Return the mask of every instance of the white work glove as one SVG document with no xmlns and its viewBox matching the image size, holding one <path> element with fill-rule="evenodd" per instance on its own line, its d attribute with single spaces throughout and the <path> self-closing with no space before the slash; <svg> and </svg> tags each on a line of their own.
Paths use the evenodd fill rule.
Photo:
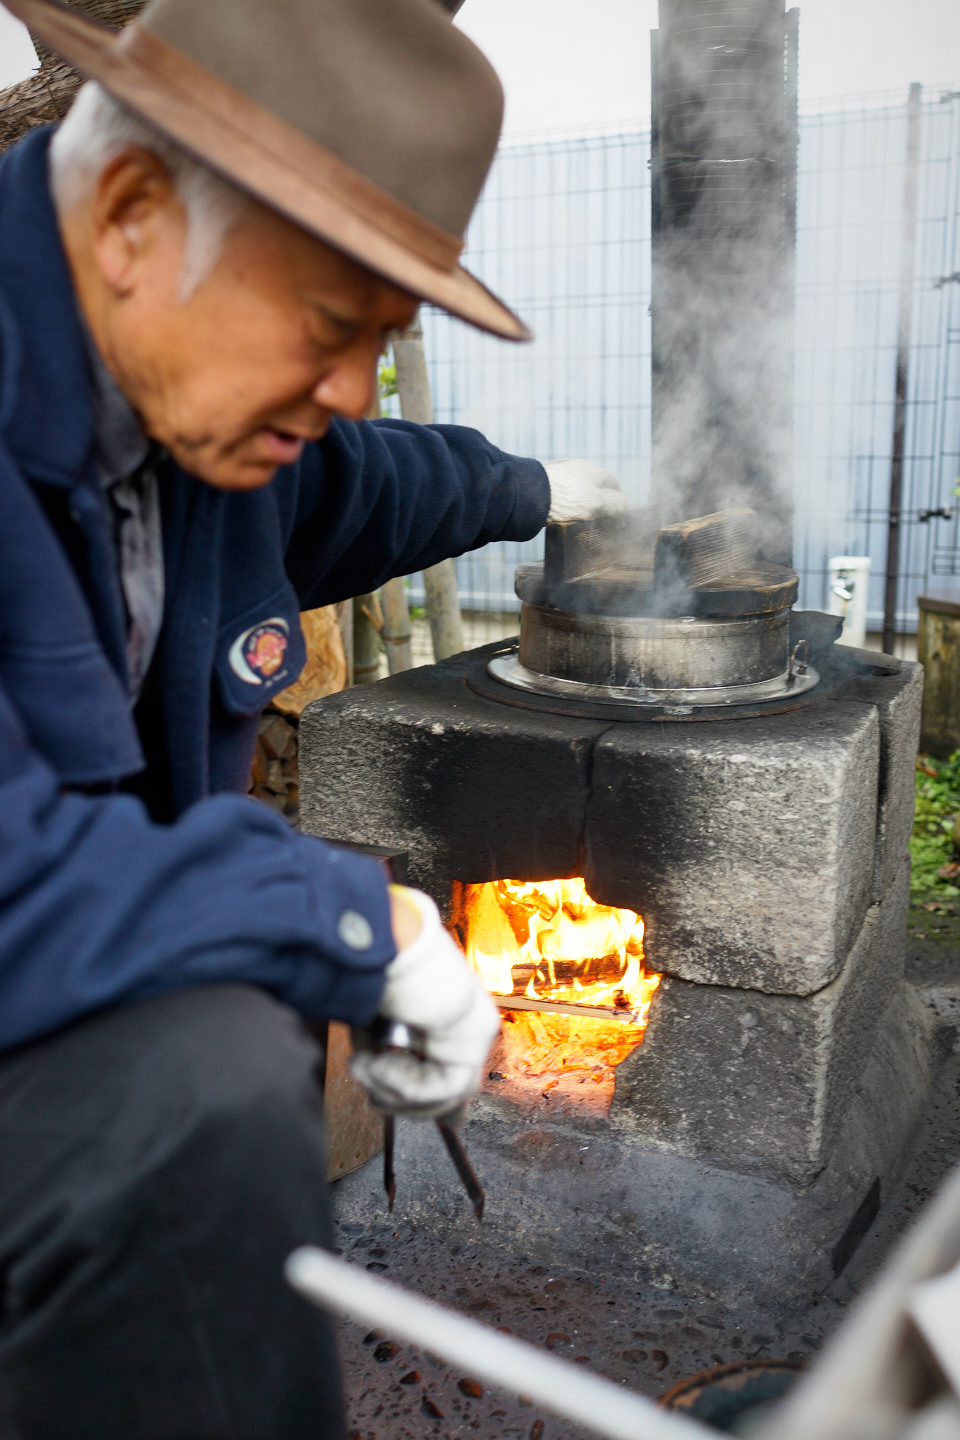
<svg viewBox="0 0 960 1440">
<path fill-rule="evenodd" d="M 355 1032 L 355 1052 L 350 1062 L 351 1073 L 367 1090 L 374 1105 L 383 1112 L 419 1119 L 437 1118 L 458 1111 L 479 1088 L 488 1052 L 500 1028 L 499 1012 L 485 986 L 443 926 L 435 903 L 422 892 L 404 889 L 404 897 L 416 907 L 421 917 L 421 931 L 412 944 L 400 951 L 386 969 L 386 982 L 378 1012 L 380 1018 L 405 1024 L 416 1031 L 423 1057 L 406 1051 L 387 1050 L 377 1053 L 363 1047 L 363 1031 Z"/>
<path fill-rule="evenodd" d="M 627 501 L 614 475 L 586 460 L 568 459 L 549 462 L 544 466 L 550 486 L 550 509 L 547 517 L 549 522 L 565 522 L 585 518 L 599 511 L 621 511 L 627 508 Z"/>
</svg>

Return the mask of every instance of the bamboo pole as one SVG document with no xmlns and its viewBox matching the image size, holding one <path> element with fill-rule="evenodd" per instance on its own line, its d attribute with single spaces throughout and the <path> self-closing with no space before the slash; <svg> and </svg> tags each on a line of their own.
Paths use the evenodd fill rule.
<svg viewBox="0 0 960 1440">
<path fill-rule="evenodd" d="M 434 657 L 438 661 L 465 649 L 455 566 L 453 560 L 445 560 L 423 571 L 427 611 L 431 629 Z M 419 312 L 411 328 L 392 342 L 396 366 L 397 388 L 403 418 L 421 424 L 432 424 L 434 416 L 424 352 Z"/>
<path fill-rule="evenodd" d="M 438 661 L 462 652 L 465 648 L 455 565 L 453 559 L 447 559 L 423 571 L 427 610 L 431 631 L 434 659 Z"/>
<path fill-rule="evenodd" d="M 337 619 L 343 645 L 346 663 L 346 674 L 345 687 L 350 688 L 354 683 L 353 605 L 352 600 L 348 599 L 337 603 Z"/>
<path fill-rule="evenodd" d="M 389 672 L 393 674 L 413 668 L 411 625 L 404 578 L 398 577 L 387 582 L 381 587 L 380 596 L 383 619 L 382 639 L 386 650 Z"/>
<path fill-rule="evenodd" d="M 380 593 L 380 626 L 379 637 L 382 641 L 386 652 L 389 673 L 392 675 L 413 667 L 410 617 L 404 577 L 397 577 L 383 583 Z M 376 394 L 367 417 L 372 420 L 379 418 L 381 413 L 380 395 Z"/>
<path fill-rule="evenodd" d="M 376 681 L 379 677 L 383 621 L 376 593 L 367 593 L 353 598 L 353 685 L 360 685 Z"/>
<path fill-rule="evenodd" d="M 380 649 L 380 634 L 382 623 L 376 593 L 369 592 L 354 597 L 350 605 L 352 620 L 351 638 L 352 646 L 351 685 L 371 683 L 379 679 Z M 379 394 L 375 393 L 368 415 L 370 419 L 378 418 L 380 412 Z"/>
</svg>

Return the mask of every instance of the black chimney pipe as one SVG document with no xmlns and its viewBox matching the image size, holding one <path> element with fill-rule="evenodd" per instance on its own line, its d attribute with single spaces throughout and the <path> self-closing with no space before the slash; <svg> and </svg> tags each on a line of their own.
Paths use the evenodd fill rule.
<svg viewBox="0 0 960 1440">
<path fill-rule="evenodd" d="M 652 197 L 653 489 L 667 520 L 675 520 L 735 505 L 749 504 L 761 514 L 762 550 L 768 559 L 789 564 L 792 551 L 792 478 L 793 302 L 797 140 L 796 95 L 798 10 L 783 11 L 783 0 L 659 0 L 660 29 L 652 34 Z"/>
</svg>

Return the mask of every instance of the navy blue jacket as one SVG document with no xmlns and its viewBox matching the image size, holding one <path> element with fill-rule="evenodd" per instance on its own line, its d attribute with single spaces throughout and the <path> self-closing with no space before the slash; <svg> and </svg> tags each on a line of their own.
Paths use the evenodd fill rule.
<svg viewBox="0 0 960 1440">
<path fill-rule="evenodd" d="M 326 437 L 256 493 L 217 492 L 166 461 L 160 466 L 167 600 L 157 652 L 135 715 L 129 709 L 125 670 L 125 621 L 116 561 L 95 464 L 92 386 L 79 315 L 47 185 L 48 131 L 36 131 L 0 162 L 0 1049 L 25 1042 L 96 1009 L 192 984 L 231 980 L 259 984 L 304 1013 L 363 1022 L 374 1013 L 392 946 L 384 881 L 376 862 L 297 834 L 278 816 L 245 796 L 261 707 L 300 672 L 305 656 L 298 612 L 357 594 L 493 539 L 529 539 L 545 522 L 550 493 L 542 465 L 501 453 L 471 429 L 335 421 Z M 263 624 L 281 664 L 257 666 L 256 640 Z"/>
</svg>

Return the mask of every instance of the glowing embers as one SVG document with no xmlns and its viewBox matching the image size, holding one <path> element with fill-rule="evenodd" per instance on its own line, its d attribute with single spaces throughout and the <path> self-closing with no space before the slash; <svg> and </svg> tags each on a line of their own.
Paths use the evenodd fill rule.
<svg viewBox="0 0 960 1440">
<path fill-rule="evenodd" d="M 582 878 L 535 882 L 502 880 L 479 885 L 454 886 L 454 923 L 465 952 L 505 1011 L 503 1036 L 491 1078 L 546 1078 L 545 1094 L 569 1077 L 575 1084 L 612 1082 L 613 1070 L 641 1041 L 660 976 L 645 969 L 643 949 L 643 922 L 635 912 L 599 904 L 589 897 Z"/>
</svg>

